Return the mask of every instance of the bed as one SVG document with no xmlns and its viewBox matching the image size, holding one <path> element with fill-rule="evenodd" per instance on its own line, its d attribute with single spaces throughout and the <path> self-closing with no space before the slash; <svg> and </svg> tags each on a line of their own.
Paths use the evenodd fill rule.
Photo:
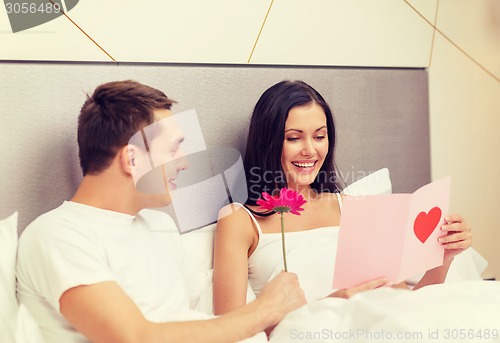
<svg viewBox="0 0 500 343">
<path fill-rule="evenodd" d="M 0 342 L 41 342 L 37 327 L 24 307 L 18 307 L 15 295 L 14 267 L 17 236 L 32 219 L 70 198 L 81 178 L 78 164 L 75 131 L 77 114 L 87 92 L 99 84 L 110 80 L 133 79 L 161 89 L 178 101 L 174 113 L 195 108 L 207 149 L 227 146 L 237 151 L 243 151 L 244 139 L 251 110 L 259 95 L 269 86 L 283 79 L 302 79 L 316 87 L 332 105 L 339 132 L 337 160 L 346 184 L 353 184 L 345 192 L 369 194 L 411 192 L 430 181 L 427 73 L 424 69 L 400 69 L 210 65 L 129 64 L 29 63 L 0 62 L 2 81 L 0 88 L 3 124 L 0 139 L 0 154 L 8 163 L 0 164 L 0 218 L 7 218 L 0 222 Z M 357 295 L 348 301 L 340 299 L 327 299 L 309 304 L 291 313 L 276 327 L 270 340 L 274 342 L 291 342 L 438 341 L 500 341 L 500 283 L 481 281 L 480 273 L 484 270 L 486 261 L 476 252 L 471 249 L 456 259 L 445 284 L 425 288 L 417 292 L 406 292 L 390 289 L 381 289 Z M 182 235 L 192 307 L 211 315 L 211 275 L 214 223 L 210 220 Z M 178 223 L 181 219 L 173 208 L 164 208 Z M 382 171 L 383 177 L 373 177 L 374 172 L 388 166 L 390 173 Z M 253 290 L 248 287 L 248 302 L 254 298 Z"/>
</svg>

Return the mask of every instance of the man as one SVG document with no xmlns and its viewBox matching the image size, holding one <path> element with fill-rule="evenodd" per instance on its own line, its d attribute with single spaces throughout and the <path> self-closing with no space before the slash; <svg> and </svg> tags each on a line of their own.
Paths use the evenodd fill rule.
<svg viewBox="0 0 500 343">
<path fill-rule="evenodd" d="M 110 82 L 99 86 L 83 105 L 78 122 L 78 140 L 80 161 L 84 177 L 72 199 L 38 218 L 26 228 L 19 241 L 17 271 L 19 300 L 28 307 L 39 324 L 47 342 L 220 342 L 241 340 L 276 324 L 290 311 L 306 303 L 295 274 L 283 273 L 270 283 L 256 300 L 227 315 L 207 320 L 175 321 L 181 318 L 201 319 L 188 316 L 188 302 L 181 264 L 173 220 L 166 214 L 144 208 L 165 206 L 171 202 L 167 184 L 174 184 L 175 175 L 187 167 L 178 147 L 183 138 L 176 135 L 174 148 L 164 147 L 171 155 L 170 175 L 164 175 L 166 189 L 160 194 L 147 194 L 137 190 L 134 179 L 149 147 L 144 140 L 145 148 L 128 141 L 138 131 L 144 136 L 144 128 L 156 121 L 168 118 L 173 101 L 160 91 L 133 81 Z"/>
</svg>

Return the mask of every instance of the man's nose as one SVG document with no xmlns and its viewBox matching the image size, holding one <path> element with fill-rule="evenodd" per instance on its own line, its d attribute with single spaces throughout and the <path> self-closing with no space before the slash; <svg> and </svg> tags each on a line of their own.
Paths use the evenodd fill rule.
<svg viewBox="0 0 500 343">
<path fill-rule="evenodd" d="M 177 154 L 176 160 L 175 158 L 176 167 L 178 171 L 188 169 L 189 167 L 189 161 L 183 149 L 181 148 L 180 148 Z"/>
</svg>

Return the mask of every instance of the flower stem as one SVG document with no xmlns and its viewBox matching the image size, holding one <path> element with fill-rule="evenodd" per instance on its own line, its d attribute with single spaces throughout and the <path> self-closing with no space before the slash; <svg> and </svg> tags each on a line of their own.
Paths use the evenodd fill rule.
<svg viewBox="0 0 500 343">
<path fill-rule="evenodd" d="M 281 224 L 282 242 L 282 248 L 284 264 L 284 268 L 285 272 L 288 272 L 287 267 L 286 256 L 285 241 L 284 222 L 284 213 L 281 213 Z"/>
</svg>

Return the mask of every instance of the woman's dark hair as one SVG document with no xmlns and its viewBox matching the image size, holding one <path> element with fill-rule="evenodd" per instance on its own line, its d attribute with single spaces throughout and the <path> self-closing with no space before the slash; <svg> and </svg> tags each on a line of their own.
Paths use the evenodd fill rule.
<svg viewBox="0 0 500 343">
<path fill-rule="evenodd" d="M 267 89 L 260 97 L 255 107 L 251 118 L 244 162 L 246 172 L 248 195 L 247 205 L 254 205 L 264 191 L 269 193 L 287 186 L 286 178 L 281 163 L 281 157 L 284 140 L 285 123 L 291 109 L 297 107 L 315 103 L 322 108 L 326 116 L 329 149 L 322 167 L 310 187 L 318 193 L 325 192 L 340 192 L 342 188 L 342 183 L 334 162 L 335 139 L 336 135 L 332 112 L 326 101 L 314 88 L 302 81 L 290 81 L 286 80 L 278 83 Z"/>
</svg>

